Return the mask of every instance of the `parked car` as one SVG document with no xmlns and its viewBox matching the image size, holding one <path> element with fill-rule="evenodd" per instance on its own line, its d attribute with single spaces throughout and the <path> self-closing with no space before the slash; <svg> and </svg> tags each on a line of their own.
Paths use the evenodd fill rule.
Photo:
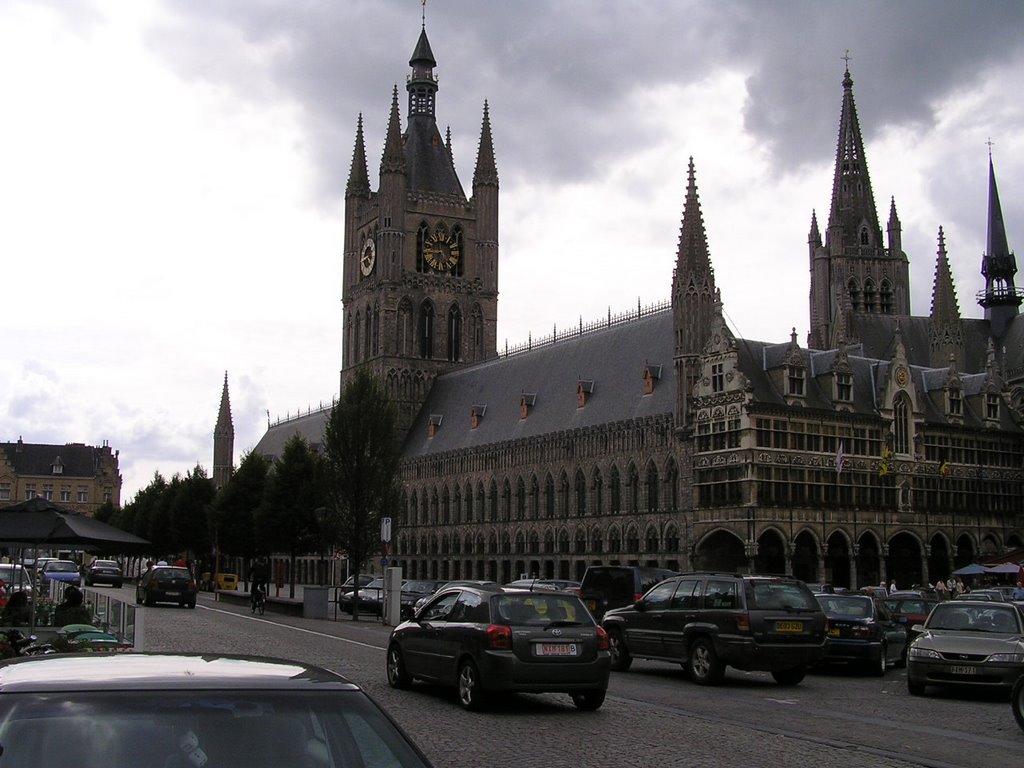
<svg viewBox="0 0 1024 768">
<path fill-rule="evenodd" d="M 43 655 L 13 659 L 0 665 L 0 733 L 4 762 L 16 766 L 162 766 L 178 768 L 259 768 L 263 766 L 316 766 L 330 768 L 355 765 L 429 768 L 429 761 L 380 707 L 356 685 L 331 671 L 299 662 L 244 656 L 132 653 L 124 654 Z"/>
<path fill-rule="evenodd" d="M 919 634 L 915 627 L 923 625 L 934 606 L 939 603 L 940 599 L 930 599 L 923 597 L 903 596 L 907 594 L 899 592 L 883 601 L 893 614 L 898 622 L 907 629 L 907 643 L 904 647 L 904 661 L 910 644 Z"/>
<path fill-rule="evenodd" d="M 172 602 L 184 607 L 195 608 L 197 596 L 197 584 L 188 568 L 177 566 L 154 566 L 141 576 L 136 586 L 136 603 L 151 606 L 159 602 Z"/>
<path fill-rule="evenodd" d="M 0 563 L 0 580 L 3 584 L 3 588 L 7 597 L 16 592 L 25 591 L 31 593 L 32 582 L 29 573 L 25 567 L 19 564 L 11 563 Z"/>
<path fill-rule="evenodd" d="M 92 586 L 98 584 L 108 584 L 112 586 L 120 588 L 123 583 L 123 572 L 119 562 L 112 560 L 106 560 L 94 559 L 86 568 L 84 576 L 85 586 Z"/>
<path fill-rule="evenodd" d="M 823 582 L 819 582 L 815 583 L 807 583 L 808 589 L 815 594 L 833 594 L 837 591 L 831 583 Z"/>
<path fill-rule="evenodd" d="M 1011 600 L 1004 596 L 1003 593 L 995 589 L 978 589 L 957 595 L 952 599 L 960 601 L 989 601 L 1008 602 Z"/>
<path fill-rule="evenodd" d="M 580 596 L 597 621 L 601 621 L 605 613 L 610 609 L 631 605 L 637 601 L 655 585 L 670 577 L 678 575 L 678 572 L 660 568 L 637 566 L 619 566 L 602 565 L 587 567 L 581 582 Z"/>
<path fill-rule="evenodd" d="M 1011 694 L 1011 706 L 1014 717 L 1019 727 L 1024 731 L 1024 675 L 1022 675 L 1014 685 Z"/>
<path fill-rule="evenodd" d="M 997 601 L 954 601 L 941 602 L 934 607 L 925 623 L 914 628 L 919 634 L 908 650 L 907 671 L 908 692 L 913 695 L 922 695 L 928 686 L 968 686 L 982 688 L 1010 688 L 1024 672 L 1024 614 L 1015 604 Z"/>
<path fill-rule="evenodd" d="M 73 561 L 67 560 L 48 560 L 39 572 L 40 584 L 45 588 L 53 581 L 80 586 L 82 581 L 78 564 Z"/>
<path fill-rule="evenodd" d="M 609 676 L 608 639 L 577 596 L 564 592 L 532 591 L 468 585 L 443 589 L 411 620 L 401 623 L 390 635 L 386 657 L 387 680 L 393 688 L 407 688 L 416 679 L 456 687 L 460 704 L 469 710 L 481 709 L 492 695 L 501 692 L 567 692 L 578 709 L 595 710 L 604 702 Z"/>
<path fill-rule="evenodd" d="M 338 598 L 339 609 L 347 613 L 353 613 L 353 607 L 358 599 L 358 610 L 362 613 L 373 613 L 379 615 L 383 607 L 384 578 L 377 577 L 357 590 L 342 591 Z"/>
<path fill-rule="evenodd" d="M 627 671 L 634 656 L 682 664 L 697 684 L 715 684 L 721 680 L 727 666 L 749 671 L 770 671 L 778 684 L 795 685 L 803 679 L 809 666 L 822 658 L 825 645 L 825 614 L 812 593 L 802 581 L 788 577 L 707 573 L 691 573 L 664 580 L 632 605 L 610 610 L 604 615 L 603 625 L 609 636 L 612 670 Z"/>
<path fill-rule="evenodd" d="M 823 663 L 848 663 L 858 665 L 870 674 L 878 676 L 884 675 L 888 667 L 902 665 L 907 641 L 907 630 L 896 618 L 883 600 L 863 595 L 816 595 L 817 600 L 822 607 L 828 620 L 827 633 Z"/>
</svg>

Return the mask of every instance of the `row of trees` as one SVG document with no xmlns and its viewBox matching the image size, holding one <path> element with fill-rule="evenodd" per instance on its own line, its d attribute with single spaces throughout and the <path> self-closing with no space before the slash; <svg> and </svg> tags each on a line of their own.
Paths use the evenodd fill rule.
<svg viewBox="0 0 1024 768">
<path fill-rule="evenodd" d="M 198 465 L 184 476 L 176 475 L 168 482 L 159 474 L 123 508 L 105 510 L 106 521 L 151 541 L 154 556 L 188 552 L 193 559 L 209 560 L 214 552 L 242 558 L 248 563 L 255 557 L 281 552 L 294 557 L 337 549 L 347 552 L 358 577 L 359 567 L 379 542 L 379 518 L 396 514 L 399 505 L 397 413 L 378 380 L 365 370 L 354 374 L 331 411 L 319 450 L 309 445 L 300 435 L 293 436 L 273 463 L 254 451 L 246 454 L 228 482 L 218 492 L 204 469 Z"/>
</svg>

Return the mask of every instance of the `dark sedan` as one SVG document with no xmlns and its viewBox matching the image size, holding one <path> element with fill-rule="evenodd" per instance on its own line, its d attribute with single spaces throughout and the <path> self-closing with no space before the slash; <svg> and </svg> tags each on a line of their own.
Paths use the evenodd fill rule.
<svg viewBox="0 0 1024 768">
<path fill-rule="evenodd" d="M 92 586 L 98 584 L 106 584 L 120 588 L 123 583 L 123 572 L 120 565 L 117 561 L 96 559 L 91 562 L 86 568 L 84 576 L 84 581 L 86 586 Z"/>
<path fill-rule="evenodd" d="M 436 580 L 408 580 L 402 583 L 400 601 L 401 620 L 412 618 L 417 604 L 420 600 L 433 594 L 447 582 Z"/>
<path fill-rule="evenodd" d="M 428 768 L 430 764 L 387 715 L 359 687 L 331 671 L 299 662 L 244 656 L 133 653 L 129 654 L 41 655 L 10 660 L 0 665 L 0 742 L 3 746 L 3 764 L 12 768 L 58 766 L 201 768 L 277 768 L 281 766 Z"/>
<path fill-rule="evenodd" d="M 829 621 L 823 663 L 841 662 L 859 665 L 869 673 L 878 676 L 884 675 L 889 666 L 902 665 L 907 638 L 907 631 L 880 598 L 863 595 L 837 595 L 831 594 L 816 596 Z"/>
<path fill-rule="evenodd" d="M 391 632 L 386 658 L 387 681 L 394 688 L 407 688 L 415 678 L 457 688 L 460 705 L 469 710 L 481 709 L 491 695 L 499 692 L 568 693 L 579 710 L 595 710 L 604 702 L 609 676 L 608 637 L 577 596 L 567 593 L 464 586 L 441 590 L 413 619 L 401 624 Z"/>
<path fill-rule="evenodd" d="M 911 695 L 923 695 L 927 686 L 961 686 L 1009 689 L 1024 672 L 1024 615 L 1015 604 L 996 601 L 948 601 L 939 604 L 933 609 L 923 627 L 914 627 L 921 633 L 908 650 L 907 685 Z"/>
<path fill-rule="evenodd" d="M 904 651 L 904 658 L 906 658 L 906 650 L 919 633 L 914 627 L 924 624 L 931 611 L 940 601 L 936 599 L 930 599 L 926 597 L 910 595 L 904 597 L 905 593 L 896 593 L 896 595 L 885 599 L 884 602 L 899 623 L 907 629 L 907 644 Z"/>
<path fill-rule="evenodd" d="M 159 602 L 172 602 L 184 607 L 195 608 L 197 596 L 197 583 L 187 568 L 176 566 L 155 566 L 144 573 L 136 586 L 136 603 L 151 606 Z"/>
</svg>

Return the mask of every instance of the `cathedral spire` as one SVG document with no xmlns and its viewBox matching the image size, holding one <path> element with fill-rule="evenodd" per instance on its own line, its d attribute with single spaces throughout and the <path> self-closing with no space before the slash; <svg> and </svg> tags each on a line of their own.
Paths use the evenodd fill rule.
<svg viewBox="0 0 1024 768">
<path fill-rule="evenodd" d="M 930 317 L 934 321 L 943 323 L 958 322 L 961 316 L 959 311 L 958 302 L 945 244 L 943 230 L 940 226 L 938 233 L 938 250 L 933 285 L 933 291 Z"/>
<path fill-rule="evenodd" d="M 214 431 L 214 441 L 213 482 L 218 489 L 224 486 L 230 478 L 233 471 L 233 454 L 234 432 L 230 403 L 228 385 L 228 375 L 226 370 L 225 374 L 218 415 Z"/>
<path fill-rule="evenodd" d="M 346 189 L 346 195 L 367 195 L 370 191 L 363 128 L 363 116 L 360 112 L 357 123 L 357 131 L 350 173 Z"/>
<path fill-rule="evenodd" d="M 488 103 L 485 99 L 484 105 L 478 152 L 473 181 L 474 187 L 482 184 L 497 185 L 498 181 L 493 145 Z"/>
<path fill-rule="evenodd" d="M 985 318 L 990 321 L 994 337 L 1001 337 L 1007 326 L 1018 313 L 1019 307 L 1024 297 L 1015 290 L 1014 277 L 1017 270 L 1014 254 L 1009 249 L 992 161 L 990 153 L 989 158 L 989 188 L 987 246 L 983 257 L 981 271 L 986 280 L 985 290 L 978 296 L 978 303 L 985 308 Z"/>
<path fill-rule="evenodd" d="M 848 59 L 843 81 L 843 96 L 835 164 L 833 189 L 829 219 L 829 239 L 839 237 L 844 246 L 881 246 L 881 237 L 860 127 L 852 90 L 853 81 L 849 71 Z"/>
<path fill-rule="evenodd" d="M 435 116 L 436 93 L 438 88 L 437 80 L 433 71 L 436 63 L 429 44 L 424 26 L 421 31 L 418 41 L 409 63 L 412 70 L 407 83 L 407 91 L 409 95 L 409 108 L 408 113 L 410 121 L 419 116 L 427 117 L 433 120 Z"/>
<path fill-rule="evenodd" d="M 398 173 L 405 173 L 406 168 L 401 127 L 401 121 L 398 104 L 398 96 L 397 85 L 393 91 L 393 96 L 380 170 L 381 176 L 389 172 Z"/>
<path fill-rule="evenodd" d="M 713 283 L 713 270 L 710 263 L 709 251 L 695 177 L 695 169 L 692 155 L 689 160 L 687 189 L 677 253 L 677 277 L 699 273 L 706 273 L 710 275 Z"/>
</svg>

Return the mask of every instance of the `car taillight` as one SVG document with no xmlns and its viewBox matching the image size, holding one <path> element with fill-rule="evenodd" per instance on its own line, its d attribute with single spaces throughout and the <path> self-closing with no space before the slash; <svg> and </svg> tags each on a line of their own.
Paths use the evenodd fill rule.
<svg viewBox="0 0 1024 768">
<path fill-rule="evenodd" d="M 634 593 L 633 602 L 635 603 L 639 601 L 643 598 L 643 593 Z"/>
<path fill-rule="evenodd" d="M 870 626 L 860 625 L 851 626 L 851 636 L 857 638 L 867 638 L 872 636 L 873 632 L 872 628 Z"/>
<path fill-rule="evenodd" d="M 607 632 L 601 627 L 597 625 L 596 629 L 597 647 L 598 650 L 609 650 L 609 640 Z"/>
<path fill-rule="evenodd" d="M 488 649 L 493 650 L 510 650 L 512 647 L 512 632 L 510 627 L 506 625 L 492 624 L 487 627 L 486 632 Z"/>
<path fill-rule="evenodd" d="M 750 623 L 750 619 L 748 614 L 743 613 L 736 616 L 736 628 L 738 632 L 749 633 L 751 629 Z"/>
<path fill-rule="evenodd" d="M 189 589 L 190 591 L 194 591 L 197 589 L 197 585 L 194 579 L 189 582 Z"/>
</svg>

